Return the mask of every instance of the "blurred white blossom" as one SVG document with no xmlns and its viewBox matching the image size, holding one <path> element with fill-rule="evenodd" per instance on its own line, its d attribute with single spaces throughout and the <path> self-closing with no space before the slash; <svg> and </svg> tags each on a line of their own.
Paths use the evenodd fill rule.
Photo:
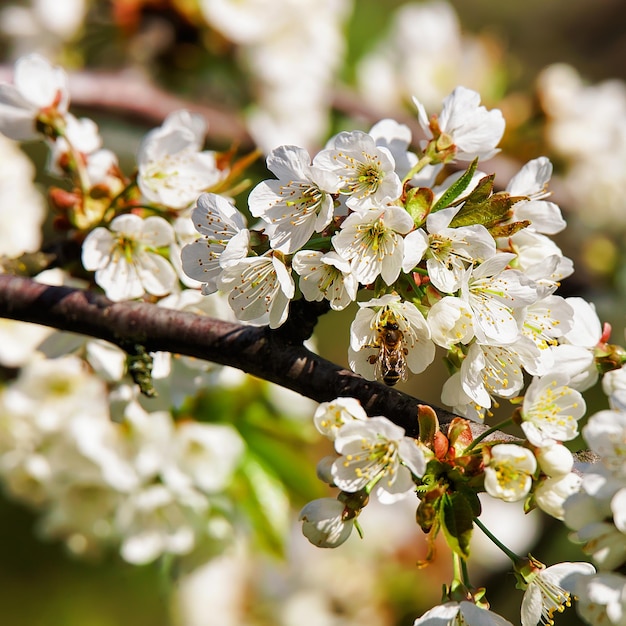
<svg viewBox="0 0 626 626">
<path fill-rule="evenodd" d="M 390 25 L 383 37 L 358 63 L 357 72 L 359 89 L 369 103 L 379 111 L 397 112 L 415 95 L 429 110 L 435 107 L 458 83 L 492 97 L 497 92 L 499 68 L 497 43 L 484 37 L 476 37 L 462 32 L 460 21 L 450 3 L 440 1 L 418 3 L 409 2 L 402 5 L 393 13 Z"/>
</svg>

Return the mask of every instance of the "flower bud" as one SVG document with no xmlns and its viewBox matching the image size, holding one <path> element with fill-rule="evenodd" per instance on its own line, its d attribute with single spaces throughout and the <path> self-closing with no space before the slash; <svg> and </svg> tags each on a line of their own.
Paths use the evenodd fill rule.
<svg viewBox="0 0 626 626">
<path fill-rule="evenodd" d="M 556 519 L 564 520 L 564 511 L 563 504 L 568 497 L 578 491 L 582 481 L 581 477 L 573 473 L 569 473 L 565 475 L 547 479 L 541 482 L 537 487 L 534 493 L 535 502 L 539 508 Z"/>
<path fill-rule="evenodd" d="M 346 541 L 352 532 L 355 517 L 347 519 L 344 516 L 345 505 L 334 498 L 321 498 L 308 503 L 300 512 L 299 519 L 303 521 L 302 532 L 311 543 L 319 547 L 330 548 L 337 547 Z"/>
<path fill-rule="evenodd" d="M 550 477 L 560 477 L 566 475 L 572 471 L 574 461 L 573 456 L 567 447 L 560 443 L 556 443 L 552 445 L 539 448 L 535 453 L 536 458 L 540 468 L 543 473 Z"/>
<path fill-rule="evenodd" d="M 331 469 L 336 457 L 331 455 L 321 458 L 316 467 L 316 472 L 318 479 L 334 487 L 334 481 L 332 476 Z"/>
</svg>

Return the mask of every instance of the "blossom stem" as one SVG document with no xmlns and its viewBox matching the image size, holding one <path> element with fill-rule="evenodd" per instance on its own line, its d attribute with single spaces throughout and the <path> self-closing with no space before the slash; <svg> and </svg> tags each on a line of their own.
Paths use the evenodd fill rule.
<svg viewBox="0 0 626 626">
<path fill-rule="evenodd" d="M 487 537 L 497 546 L 511 559 L 514 565 L 524 560 L 518 555 L 512 551 L 507 547 L 488 530 L 487 528 L 478 518 L 474 518 L 474 522 Z"/>
<path fill-rule="evenodd" d="M 469 587 L 469 573 L 468 573 L 466 560 L 459 555 L 453 552 L 453 567 L 454 581 L 458 581 L 465 587 Z"/>
<path fill-rule="evenodd" d="M 357 519 L 354 519 L 353 525 L 357 532 L 360 538 L 363 539 L 364 535 L 363 530 Z"/>
<path fill-rule="evenodd" d="M 475 438 L 465 450 L 465 454 L 469 452 L 473 449 L 482 441 L 487 437 L 493 433 L 501 431 L 503 427 L 513 424 L 513 418 L 509 418 L 491 427 Z"/>
<path fill-rule="evenodd" d="M 110 202 L 110 206 L 116 206 L 119 201 L 128 199 L 128 196 L 132 190 L 138 187 L 137 179 L 134 179 L 129 181 L 127 185 L 116 195 L 112 198 Z"/>
<path fill-rule="evenodd" d="M 432 157 L 428 155 L 423 155 L 419 160 L 411 169 L 406 175 L 402 181 L 403 185 L 407 182 L 414 176 L 418 173 L 427 165 L 431 163 Z"/>
<path fill-rule="evenodd" d="M 65 123 L 56 127 L 59 136 L 64 138 L 67 143 L 71 157 L 71 166 L 75 173 L 78 179 L 78 183 L 83 194 L 85 197 L 87 195 L 91 188 L 86 166 L 82 155 L 76 148 L 67 136 Z"/>
</svg>

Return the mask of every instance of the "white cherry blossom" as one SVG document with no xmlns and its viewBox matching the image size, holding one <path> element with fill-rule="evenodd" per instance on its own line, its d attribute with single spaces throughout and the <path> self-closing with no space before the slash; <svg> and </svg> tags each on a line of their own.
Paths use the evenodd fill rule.
<svg viewBox="0 0 626 626">
<path fill-rule="evenodd" d="M 475 91 L 462 87 L 456 87 L 453 92 L 444 99 L 442 111 L 438 117 L 439 129 L 450 137 L 455 147 L 455 159 L 462 161 L 471 161 L 478 157 L 482 160 L 489 159 L 499 151 L 496 147 L 500 141 L 504 132 L 505 122 L 500 110 L 496 109 L 488 111 L 484 106 L 480 106 L 480 95 Z M 424 107 L 418 99 L 414 97 L 413 101 L 418 111 L 418 120 L 428 139 L 432 137 L 428 116 Z"/>
<path fill-rule="evenodd" d="M 402 262 L 402 271 L 409 275 L 422 260 L 428 249 L 429 243 L 429 238 L 427 233 L 421 228 L 417 228 L 408 233 L 404 238 L 403 246 L 404 248 L 404 254 Z"/>
<path fill-rule="evenodd" d="M 611 500 L 611 510 L 613 514 L 613 521 L 617 529 L 622 533 L 626 535 L 626 483 L 622 488 L 618 490 Z"/>
<path fill-rule="evenodd" d="M 346 517 L 346 506 L 341 502 L 333 498 L 321 498 L 310 502 L 300 511 L 299 518 L 303 523 L 302 532 L 312 544 L 324 548 L 334 548 L 344 543 L 350 535 L 354 526 L 355 516 Z"/>
<path fill-rule="evenodd" d="M 552 371 L 555 362 L 553 348 L 558 344 L 558 340 L 571 330 L 573 323 L 573 309 L 562 297 L 549 294 L 517 312 L 518 319 L 522 320 L 521 329 L 522 334 L 532 340 L 540 350 L 542 355 L 542 363 L 544 371 Z"/>
<path fill-rule="evenodd" d="M 350 261 L 352 272 L 359 282 L 365 285 L 372 283 L 379 274 L 387 284 L 391 285 L 398 278 L 403 264 L 404 246 L 403 236 L 413 228 L 413 221 L 405 209 L 395 206 L 381 208 L 367 208 L 353 213 L 342 223 L 341 230 L 332 237 L 332 244 L 341 257 Z"/>
<path fill-rule="evenodd" d="M 563 520 L 565 515 L 564 510 L 564 502 L 571 496 L 579 491 L 581 485 L 582 479 L 578 474 L 571 472 L 564 475 L 548 478 L 539 482 L 534 491 L 534 500 L 539 508 L 556 519 Z"/>
<path fill-rule="evenodd" d="M 521 427 L 530 443 L 539 447 L 553 444 L 557 441 L 570 441 L 578 435 L 578 428 L 577 421 L 585 414 L 586 406 L 584 399 L 580 393 L 567 385 L 567 376 L 556 374 L 552 374 L 541 377 L 534 377 L 526 392 L 521 413 L 522 422 Z"/>
<path fill-rule="evenodd" d="M 399 295 L 387 294 L 382 297 L 359 303 L 359 309 L 351 326 L 350 335 L 349 362 L 352 369 L 369 380 L 374 380 L 379 372 L 378 363 L 382 356 L 381 352 L 385 349 L 381 342 L 381 333 L 388 323 L 396 324 L 402 336 L 398 348 L 402 352 L 408 369 L 415 373 L 423 372 L 434 359 L 435 347 L 430 337 L 430 330 L 424 316 L 414 304 L 401 300 Z"/>
<path fill-rule="evenodd" d="M 95 476 L 86 476 L 83 468 L 70 466 L 65 470 L 78 472 L 82 470 L 80 477 L 74 481 L 61 481 L 54 487 L 54 495 L 51 499 L 43 516 L 39 521 L 39 530 L 44 537 L 64 541 L 66 547 L 73 556 L 92 557 L 101 553 L 103 544 L 116 542 L 118 538 L 111 522 L 117 508 L 126 496 Z"/>
<path fill-rule="evenodd" d="M 390 503 L 402 498 L 414 490 L 412 475 L 420 476 L 424 473 L 426 465 L 425 458 L 415 439 L 405 435 L 404 429 L 394 424 L 384 417 L 373 417 L 367 420 L 353 420 L 340 427 L 335 440 L 335 449 L 341 455 L 332 466 L 332 474 L 335 485 L 345 492 L 353 493 L 370 486 L 376 485 L 375 492 L 378 498 L 385 503 Z"/>
<path fill-rule="evenodd" d="M 338 431 L 344 424 L 356 420 L 367 420 L 367 414 L 358 400 L 348 397 L 340 397 L 330 402 L 321 403 L 316 410 L 313 418 L 315 426 L 319 432 L 331 440 L 335 439 Z"/>
<path fill-rule="evenodd" d="M 153 216 L 143 219 L 134 213 L 117 216 L 110 224 L 109 228 L 99 227 L 93 230 L 84 241 L 82 251 L 82 262 L 85 269 L 95 271 L 95 279 L 111 300 L 118 301 L 140 297 L 145 293 L 160 296 L 166 295 L 174 289 L 177 281 L 176 273 L 169 261 L 158 253 L 158 249 L 170 245 L 174 239 L 173 228 L 164 218 Z"/>
<path fill-rule="evenodd" d="M 459 602 L 449 602 L 436 606 L 428 611 L 423 615 L 415 620 L 413 626 L 513 626 L 510 622 L 499 615 L 489 610 L 481 608 L 472 602 L 466 601 Z"/>
<path fill-rule="evenodd" d="M 599 374 L 595 361 L 594 350 L 602 338 L 603 329 L 593 304 L 577 297 L 570 297 L 565 300 L 574 312 L 570 329 L 559 339 L 559 345 L 552 348 L 555 366 L 551 369 L 557 369 L 558 363 L 558 372 L 568 376 L 568 385 L 580 391 L 584 391 L 594 385 L 598 379 Z"/>
<path fill-rule="evenodd" d="M 613 626 L 622 626 L 626 621 L 626 575 L 610 572 L 601 572 L 594 576 L 579 577 L 575 591 L 578 600 L 577 607 L 580 615 L 588 624 L 605 624 Z"/>
<path fill-rule="evenodd" d="M 532 476 L 537 468 L 536 460 L 532 452 L 526 448 L 515 444 L 497 444 L 491 448 L 489 460 L 485 467 L 485 490 L 493 497 L 501 499 L 507 502 L 513 502 L 523 499 L 528 493 L 532 485 Z"/>
<path fill-rule="evenodd" d="M 17 60 L 12 85 L 5 83 L 0 84 L 0 132 L 11 139 L 20 141 L 34 139 L 39 136 L 36 127 L 37 118 L 44 112 L 55 112 L 61 116 L 68 112 L 69 95 L 66 74 L 61 68 L 52 66 L 48 60 L 35 53 Z"/>
<path fill-rule="evenodd" d="M 218 290 L 216 282 L 222 271 L 222 268 L 247 256 L 249 243 L 249 234 L 244 216 L 233 204 L 223 197 L 212 193 L 200 194 L 191 214 L 191 220 L 197 232 L 202 236 L 198 239 L 186 244 L 181 251 L 182 268 L 187 276 L 201 283 L 203 294 L 208 295 Z"/>
<path fill-rule="evenodd" d="M 77 118 L 70 113 L 64 115 L 65 127 L 63 131 L 63 136 L 56 138 L 53 144 L 48 166 L 51 172 L 57 175 L 62 174 L 62 169 L 60 165 L 61 159 L 70 152 L 70 146 L 87 160 L 88 155 L 97 152 L 102 146 L 102 141 L 97 124 L 92 120 L 88 118 Z"/>
<path fill-rule="evenodd" d="M 206 493 L 215 493 L 224 489 L 230 481 L 244 450 L 244 444 L 238 432 L 231 426 L 227 424 L 213 424 L 194 422 L 183 422 L 178 426 L 172 443 L 178 466 L 193 482 L 197 488 Z"/>
<path fill-rule="evenodd" d="M 299 286 L 304 297 L 310 301 L 320 301 L 324 298 L 329 299 L 332 310 L 342 310 L 355 300 L 358 288 L 358 283 L 351 271 L 350 263 L 334 252 L 325 253 L 321 251 L 301 250 L 295 254 L 292 260 L 292 267 L 300 275 Z"/>
<path fill-rule="evenodd" d="M 165 553 L 181 555 L 189 553 L 194 547 L 196 542 L 196 527 L 200 522 L 200 516 L 204 516 L 207 506 L 207 500 L 198 491 L 190 490 L 178 493 L 162 484 L 154 484 L 134 493 L 119 506 L 116 513 L 115 526 L 117 531 L 122 537 L 120 552 L 123 559 L 131 564 L 145 564 L 153 561 Z"/>
<path fill-rule="evenodd" d="M 387 118 L 376 122 L 368 132 L 371 137 L 373 137 L 377 146 L 385 147 L 392 154 L 395 164 L 395 172 L 402 180 L 417 163 L 417 156 L 408 150 L 412 140 L 412 135 L 411 130 L 407 125 L 399 123 L 392 119 Z"/>
<path fill-rule="evenodd" d="M 604 392 L 608 397 L 610 407 L 615 410 L 626 411 L 626 366 L 622 366 L 621 368 L 605 373 L 602 379 L 602 388 Z"/>
<path fill-rule="evenodd" d="M 224 269 L 217 282 L 218 288 L 228 294 L 228 301 L 237 319 L 256 325 L 265 325 L 269 323 L 271 328 L 278 328 L 287 318 L 289 303 L 295 292 L 295 287 L 290 271 L 276 255 L 270 256 L 248 257 L 232 263 Z"/>
<path fill-rule="evenodd" d="M 25 252 L 35 252 L 42 243 L 42 228 L 46 215 L 44 198 L 37 189 L 33 181 L 35 172 L 31 161 L 15 142 L 0 135 L 0 257 L 16 258 Z M 0 103 L 0 125 L 2 110 Z"/>
<path fill-rule="evenodd" d="M 522 337 L 513 344 L 501 346 L 473 343 L 461 365 L 461 369 L 450 377 L 444 384 L 442 391 L 442 401 L 452 407 L 461 414 L 471 419 L 483 420 L 485 410 L 492 406 L 492 396 L 510 398 L 516 395 L 524 386 L 523 369 L 536 371 L 540 358 L 539 350 L 529 339 Z"/>
<path fill-rule="evenodd" d="M 339 177 L 341 192 L 349 196 L 345 203 L 354 211 L 374 204 L 382 206 L 399 198 L 402 188 L 400 179 L 395 170 L 395 162 L 391 153 L 387 148 L 377 145 L 373 137 L 361 131 L 341 132 L 328 142 L 326 149 L 317 154 L 313 161 L 314 165 L 334 173 Z"/>
<path fill-rule="evenodd" d="M 514 315 L 514 310 L 529 305 L 537 300 L 537 291 L 533 283 L 518 270 L 506 269 L 507 264 L 515 259 L 515 255 L 501 253 L 492 257 L 476 267 L 470 267 L 466 270 L 461 287 L 461 296 L 473 313 L 474 328 L 477 340 L 487 343 L 496 342 L 502 344 L 511 343 L 520 337 L 519 325 Z"/>
<path fill-rule="evenodd" d="M 568 499 L 564 504 L 564 520 L 566 525 L 573 530 L 577 531 L 600 524 L 605 526 L 605 520 L 612 516 L 611 502 L 613 498 L 623 487 L 623 479 L 616 476 L 603 465 L 598 463 L 586 467 L 582 476 L 583 480 L 579 491 Z M 626 543 L 621 550 L 626 559 Z M 601 545 L 596 545 L 598 551 L 604 550 Z M 588 551 L 593 554 L 595 547 Z M 608 524 L 609 527 L 615 528 L 613 524 Z M 595 534 L 594 530 L 590 534 Z"/>
<path fill-rule="evenodd" d="M 550 624 L 553 620 L 555 613 L 560 613 L 567 607 L 571 606 L 571 601 L 574 594 L 580 577 L 590 576 L 595 573 L 595 569 L 591 564 L 583 562 L 563 562 L 544 569 L 537 569 L 525 577 L 527 586 L 522 600 L 521 613 L 521 626 L 535 626 L 539 624 Z"/>
<path fill-rule="evenodd" d="M 594 304 L 579 297 L 570 297 L 565 299 L 567 303 L 573 310 L 574 314 L 572 327 L 564 336 L 564 341 L 570 344 L 591 349 L 595 348 L 600 341 L 603 331 L 601 322 L 597 314 Z"/>
<path fill-rule="evenodd" d="M 251 214 L 256 217 L 260 217 L 270 225 L 270 242 L 273 249 L 289 254 L 294 252 L 304 246 L 314 232 L 321 232 L 330 222 L 333 215 L 334 201 L 331 195 L 339 190 L 341 184 L 338 176 L 333 172 L 313 166 L 307 150 L 294 146 L 282 146 L 273 150 L 267 157 L 267 168 L 276 175 L 277 180 L 267 180 L 260 183 L 250 192 L 248 202 Z"/>
<path fill-rule="evenodd" d="M 474 331 L 471 311 L 465 302 L 456 296 L 446 296 L 439 300 L 429 309 L 427 321 L 431 332 L 432 340 L 438 345 L 448 350 L 458 343 L 467 344 L 474 338 Z"/>
<path fill-rule="evenodd" d="M 626 563 L 626 543 L 625 538 L 626 534 L 618 529 L 615 524 L 608 521 L 597 521 L 585 525 L 571 536 L 574 541 L 585 544 L 582 549 L 584 553 L 589 555 L 600 570 L 607 571 L 613 570 Z M 565 510 L 565 519 L 567 520 L 572 511 Z"/>
<path fill-rule="evenodd" d="M 516 266 L 530 278 L 545 285 L 553 291 L 558 287 L 558 283 L 572 274 L 574 270 L 573 263 L 569 258 L 564 256 L 561 250 L 554 241 L 545 235 L 534 231 L 529 228 L 525 228 L 511 236 L 507 241 L 511 250 L 517 254 L 517 261 Z"/>
<path fill-rule="evenodd" d="M 505 190 L 512 196 L 523 196 L 527 198 L 514 203 L 512 209 L 513 213 L 512 220 L 530 220 L 530 228 L 537 232 L 552 235 L 562 231 L 566 225 L 558 205 L 544 199 L 550 195 L 547 190 L 547 186 L 552 174 L 552 165 L 547 157 L 540 157 L 526 163 L 517 174 L 512 177 Z"/>
<path fill-rule="evenodd" d="M 626 412 L 611 410 L 602 410 L 591 416 L 582 430 L 585 440 L 591 449 L 602 458 L 602 462 L 607 469 L 622 479 L 626 479 Z"/>
<path fill-rule="evenodd" d="M 183 110 L 170 113 L 162 125 L 148 133 L 140 146 L 137 158 L 139 171 L 137 181 L 140 189 L 145 197 L 150 201 L 176 209 L 182 209 L 194 202 L 200 193 L 212 187 L 223 178 L 224 173 L 218 169 L 214 152 L 201 150 L 206 132 L 206 125 L 202 116 Z"/>
<path fill-rule="evenodd" d="M 369 49 L 357 64 L 357 78 L 360 91 L 371 106 L 383 111 L 402 111 L 413 93 L 418 95 L 427 108 L 439 106 L 442 99 L 459 83 L 485 94 L 494 93 L 497 88 L 495 77 L 500 62 L 498 52 L 494 53 L 493 42 L 471 34 L 461 25 L 461 19 L 451 4 L 437 2 L 400 4 L 392 13 L 387 32 L 373 49 Z"/>
<path fill-rule="evenodd" d="M 106 403 L 104 383 L 93 374 L 82 360 L 71 355 L 53 359 L 36 358 L 32 360 L 20 370 L 20 375 L 2 394 L 2 407 L 6 412 L 20 416 L 25 423 L 33 422 L 39 434 L 62 431 L 75 415 L 85 412 L 106 415 Z"/>
<path fill-rule="evenodd" d="M 448 228 L 449 224 L 458 211 L 460 207 L 453 207 L 428 214 L 426 222 L 426 227 L 429 234 L 429 245 L 426 255 L 426 265 L 431 282 L 436 288 L 445 293 L 455 293 L 460 287 L 467 266 L 478 264 L 496 255 L 496 246 L 493 238 L 482 224 L 455 228 Z"/>
<path fill-rule="evenodd" d="M 540 447 L 534 452 L 541 471 L 548 476 L 553 477 L 565 476 L 571 472 L 574 464 L 574 459 L 572 454 L 566 446 L 560 443 L 553 444 Z"/>
</svg>

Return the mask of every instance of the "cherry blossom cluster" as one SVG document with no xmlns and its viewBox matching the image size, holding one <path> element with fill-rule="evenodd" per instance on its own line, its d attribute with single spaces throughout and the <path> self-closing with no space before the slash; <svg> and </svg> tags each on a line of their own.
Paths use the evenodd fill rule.
<svg viewBox="0 0 626 626">
<path fill-rule="evenodd" d="M 435 0 L 421 2 L 408 2 L 400 4 L 394 11 L 387 27 L 383 34 L 357 63 L 356 72 L 359 92 L 375 110 L 402 111 L 413 94 L 419 94 L 421 102 L 428 108 L 437 107 L 443 98 L 459 83 L 480 92 L 485 99 L 493 99 L 494 91 L 502 87 L 499 78 L 502 72 L 500 61 L 501 50 L 498 43 L 485 37 L 463 32 L 460 18 L 452 4 Z"/>
<path fill-rule="evenodd" d="M 187 555 L 209 540 L 215 545 L 224 544 L 233 534 L 232 521 L 220 506 L 214 508 L 212 502 L 224 498 L 244 449 L 242 438 L 231 425 L 175 421 L 168 410 L 147 411 L 136 401 L 124 401 L 121 393 L 128 383 L 109 390 L 102 375 L 98 375 L 88 364 L 114 362 L 106 353 L 111 347 L 92 342 L 89 362 L 72 353 L 54 359 L 34 358 L 21 369 L 18 378 L 0 391 L 0 475 L 7 490 L 12 496 L 41 511 L 40 530 L 44 536 L 61 540 L 76 554 L 100 553 L 104 546 L 117 546 L 123 559 L 134 564 L 148 563 L 164 555 Z M 118 422 L 111 420 L 112 408 L 115 404 L 120 413 Z"/>
<path fill-rule="evenodd" d="M 452 374 L 442 390 L 442 401 L 470 419 L 482 420 L 499 398 L 512 399 L 522 392 L 525 373 L 538 379 L 566 371 L 567 385 L 582 391 L 597 380 L 593 352 L 603 334 L 593 307 L 579 299 L 555 295 L 560 280 L 572 274 L 572 264 L 550 237 L 566 227 L 558 206 L 546 198 L 552 166 L 544 156 L 528 163 L 509 181 L 504 191 L 494 192 L 493 177 L 477 171 L 477 160 L 494 156 L 505 126 L 500 111 L 482 108 L 477 93 L 460 87 L 445 99 L 441 113 L 430 118 L 417 100 L 418 118 L 426 136 L 420 153 L 410 152 L 411 134 L 406 126 L 385 119 L 368 131 L 339 132 L 312 160 L 303 148 L 282 145 L 267 156 L 268 169 L 277 177 L 260 183 L 249 193 L 247 209 L 261 224 L 249 230 L 244 215 L 227 198 L 216 194 L 201 194 L 191 216 L 200 238 L 182 248 L 183 271 L 203 285 L 203 293 L 226 292 L 235 316 L 243 322 L 277 328 L 288 318 L 290 300 L 300 296 L 312 301 L 328 300 L 330 308 L 341 311 L 357 299 L 359 308 L 351 328 L 349 358 L 351 369 L 370 380 L 376 378 L 392 384 L 425 370 L 434 359 L 437 347 L 443 348 Z M 444 165 L 453 162 L 471 163 L 469 167 L 445 177 Z"/>
<path fill-rule="evenodd" d="M 522 558 L 503 548 L 512 561 L 519 586 L 524 590 L 522 625 L 548 623 L 579 594 L 592 624 L 598 613 L 615 625 L 623 623 L 624 577 L 612 571 L 624 564 L 624 384 L 622 369 L 606 378 L 612 409 L 593 416 L 582 433 L 604 462 L 581 477 L 567 444 L 577 437 L 586 406 L 581 393 L 595 383 L 601 371 L 617 368 L 626 360 L 588 302 L 555 294 L 560 283 L 574 268 L 551 238 L 566 226 L 558 206 L 547 198 L 552 166 L 545 156 L 532 160 L 497 191 L 493 175 L 480 171 L 478 162 L 495 156 L 506 125 L 500 111 L 482 107 L 478 93 L 460 86 L 444 99 L 441 112 L 429 115 L 419 100 L 413 100 L 424 139 L 413 138 L 407 126 L 386 118 L 367 130 L 340 131 L 313 157 L 302 146 L 284 145 L 269 151 L 266 164 L 273 176 L 253 186 L 241 211 L 233 199 L 244 189 L 236 178 L 253 159 L 204 150 L 204 119 L 187 111 L 177 111 L 145 136 L 137 153 L 137 172 L 127 177 L 112 152 L 104 148 L 95 122 L 70 114 L 67 75 L 38 55 L 18 60 L 13 84 L 0 87 L 0 132 L 13 140 L 43 139 L 50 147 L 49 171 L 70 183 L 50 190 L 54 228 L 80 247 L 81 268 L 52 277 L 44 271 L 36 279 L 66 284 L 89 280 L 115 302 L 140 298 L 168 307 L 212 314 L 275 330 L 287 321 L 292 300 L 327 301 L 332 312 L 353 308 L 348 360 L 355 373 L 393 385 L 427 369 L 439 351 L 451 372 L 440 398 L 459 415 L 443 432 L 432 409 L 421 407 L 417 440 L 384 416 L 368 417 L 356 399 L 342 398 L 320 405 L 314 417 L 315 428 L 332 442 L 336 454 L 320 461 L 317 474 L 340 495 L 312 501 L 300 513 L 305 536 L 317 546 L 336 547 L 348 540 L 371 496 L 386 504 L 410 497 L 418 499 L 417 521 L 432 546 L 441 531 L 459 566 L 444 603 L 414 623 L 503 623 L 462 573 L 474 525 L 498 543 L 481 521 L 479 493 L 542 510 L 571 526 L 600 570 L 587 563 L 562 563 L 547 568 L 533 557 Z M 73 551 L 84 552 L 103 542 L 115 542 L 128 562 L 145 563 L 165 554 L 186 555 L 210 539 L 219 544 L 231 531 L 228 490 L 245 447 L 238 433 L 227 425 L 176 421 L 173 413 L 215 377 L 208 365 L 170 355 L 133 353 L 132 365 L 118 347 L 56 333 L 47 334 L 10 365 L 24 367 L 0 392 L 0 475 L 13 495 L 46 510 L 42 523 L 46 534 L 64 538 Z M 525 438 L 516 442 L 487 439 L 486 434 L 473 438 L 468 420 L 483 422 L 506 399 Z M 1 249 L 3 267 L 37 244 L 29 242 Z M 141 400 L 128 375 L 149 395 L 157 388 L 160 400 Z M 155 364 L 150 375 L 141 369 L 147 358 Z"/>
<path fill-rule="evenodd" d="M 248 127 L 256 143 L 265 151 L 285 143 L 295 143 L 306 146 L 314 145 L 329 132 L 330 87 L 338 74 L 345 56 L 346 41 L 342 32 L 353 8 L 353 0 L 287 0 L 277 3 L 272 0 L 240 0 L 236 2 L 219 0 L 199 0 L 199 7 L 208 23 L 232 42 L 240 46 L 240 64 L 243 70 L 250 75 L 250 88 L 254 95 L 254 101 L 246 112 Z"/>
<path fill-rule="evenodd" d="M 303 534 L 316 546 L 333 549 L 344 543 L 355 529 L 363 536 L 359 517 L 373 495 L 384 505 L 409 497 L 418 498 L 416 518 L 432 549 L 440 530 L 457 559 L 469 558 L 469 541 L 474 523 L 499 545 L 512 560 L 519 588 L 524 590 L 520 622 L 525 626 L 551 622 L 553 615 L 569 606 L 579 586 L 590 584 L 596 569 L 589 563 L 560 563 L 547 568 L 533 557 L 521 558 L 502 545 L 480 521 L 481 504 L 477 498 L 479 491 L 511 503 L 525 498 L 527 510 L 538 506 L 561 520 L 570 495 L 578 493 L 582 480 L 573 470 L 573 455 L 563 444 L 554 440 L 547 445 L 488 442 L 472 438 L 467 420 L 455 419 L 445 434 L 440 430 L 434 411 L 422 409 L 419 416 L 420 434 L 418 439 L 407 437 L 403 429 L 381 416 L 368 418 L 360 403 L 352 398 L 339 398 L 319 406 L 314 417 L 315 428 L 333 442 L 337 455 L 323 458 L 318 465 L 318 477 L 341 491 L 336 499 L 328 497 L 309 502 L 300 512 Z M 428 612 L 414 624 L 438 624 L 442 618 L 452 619 L 460 613 L 468 624 L 510 624 L 488 610 L 488 604 L 479 590 L 472 591 L 466 578 L 458 577 L 449 587 L 446 598 L 450 601 Z M 549 430 L 562 423 L 562 428 L 572 428 L 572 421 L 565 411 L 559 414 L 557 406 L 573 403 L 585 406 L 578 392 L 560 387 L 554 382 L 546 388 L 529 390 L 526 417 L 534 412 L 536 418 L 522 423 L 522 427 L 534 437 L 544 424 Z M 548 409 L 540 423 L 538 406 Z M 472 602 L 458 602 L 472 596 Z"/>
<path fill-rule="evenodd" d="M 617 78 L 605 80 L 596 84 L 588 84 L 573 66 L 559 63 L 547 67 L 539 74 L 537 87 L 539 100 L 547 118 L 545 134 L 549 146 L 563 161 L 564 170 L 561 175 L 561 180 L 572 199 L 571 208 L 585 228 L 600 229 L 618 229 L 621 234 L 624 228 L 624 207 L 622 199 L 626 190 L 626 176 L 621 165 L 626 158 L 626 82 Z"/>
<path fill-rule="evenodd" d="M 99 552 L 106 545 L 117 547 L 125 561 L 142 564 L 166 555 L 187 555 L 210 546 L 217 551 L 233 537 L 233 515 L 224 503 L 232 499 L 228 492 L 246 445 L 231 425 L 177 420 L 181 406 L 200 390 L 228 384 L 228 374 L 208 362 L 162 353 L 128 355 L 116 345 L 2 319 L 0 364 L 21 370 L 0 389 L 0 478 L 13 496 L 42 511 L 42 535 L 61 540 L 76 554 Z M 31 185 L 32 168 L 12 141 L 44 140 L 50 148 L 47 170 L 70 184 L 48 190 L 56 236 L 81 244 L 81 270 L 47 269 L 34 276 L 40 283 L 88 288 L 90 275 L 112 301 L 149 297 L 163 307 L 229 319 L 233 314 L 219 293 L 206 298 L 181 268 L 180 248 L 195 236 L 187 210 L 201 192 L 229 182 L 229 162 L 203 149 L 206 127 L 202 118 L 180 110 L 146 136 L 138 149 L 136 174 L 128 178 L 120 169 L 116 154 L 104 148 L 96 123 L 69 113 L 68 75 L 39 55 L 29 55 L 16 62 L 13 83 L 0 86 L 0 131 L 8 165 L 4 167 L 2 193 L 12 194 L 1 210 L 0 267 L 9 273 L 20 267 L 24 254 L 36 257 L 42 243 L 43 203 Z M 148 397 L 140 393 L 138 384 L 142 378 Z"/>
<path fill-rule="evenodd" d="M 590 556 L 599 571 L 596 575 L 580 580 L 576 590 L 579 600 L 579 613 L 590 624 L 624 624 L 626 620 L 626 577 L 623 572 L 626 558 L 626 370 L 622 368 L 606 373 L 602 382 L 604 390 L 608 397 L 610 408 L 598 412 L 590 416 L 582 431 L 583 437 L 591 451 L 597 455 L 597 462 L 581 465 L 582 481 L 580 490 L 567 499 L 563 505 L 565 525 L 574 530 L 572 540 L 583 544 L 583 551 Z"/>
</svg>

